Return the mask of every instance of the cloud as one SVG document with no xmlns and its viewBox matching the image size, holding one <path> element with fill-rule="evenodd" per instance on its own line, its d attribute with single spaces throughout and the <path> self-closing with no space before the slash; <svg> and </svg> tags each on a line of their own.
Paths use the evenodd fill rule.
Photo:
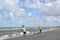
<svg viewBox="0 0 60 40">
<path fill-rule="evenodd" d="M 30 11 L 29 13 L 24 15 L 23 17 L 23 15 L 19 16 L 20 20 L 20 23 L 29 23 L 27 24 L 31 23 L 29 24 L 37 22 L 35 17 Z"/>
<path fill-rule="evenodd" d="M 58 1 L 58 0 L 54 2 L 50 2 L 50 5 L 48 2 L 46 7 L 46 4 L 45 6 L 41 8 L 41 12 L 39 12 L 46 16 L 60 16 L 60 10 L 59 12 L 60 9 L 58 5 L 60 5 L 60 3 Z M 49 5 L 48 6 L 48 4 L 49 4 Z"/>
<path fill-rule="evenodd" d="M 35 8 L 39 10 L 38 12 L 43 15 L 46 16 L 60 16 L 60 10 L 59 12 L 60 8 L 60 0 L 53 0 L 53 2 L 50 0 L 45 0 L 45 3 L 41 2 L 39 1 L 41 0 L 32 0 L 32 2 L 29 1 L 31 0 L 25 0 L 24 2 L 20 2 L 20 5 L 28 8 Z"/>
<path fill-rule="evenodd" d="M 52 24 L 52 26 L 58 24 L 56 25 L 60 24 L 60 16 L 56 17 L 57 16 L 46 16 L 45 15 L 44 20 L 46 24 L 51 26 Z"/>
<path fill-rule="evenodd" d="M 27 14 L 25 11 L 25 9 L 18 7 L 17 5 L 18 5 L 18 3 L 19 1 L 18 0 L 1 0 L 0 2 L 2 3 L 0 3 L 2 5 L 2 7 L 4 7 L 2 8 L 3 10 L 5 9 L 6 10 L 6 9 L 9 10 L 9 12 L 8 11 L 5 11 L 5 13 L 4 14 L 7 19 L 9 19 L 11 23 L 18 23 L 19 24 L 19 23 L 26 23 L 28 21 L 28 23 L 30 22 L 30 23 L 33 23 L 34 20 L 36 19 L 34 17 L 32 13 Z M 3 9 L 3 8 L 5 8 Z M 28 2 L 28 1 L 27 1 Z M 29 21 L 28 20 L 29 20 Z"/>
<path fill-rule="evenodd" d="M 57 20 L 60 25 L 60 16 L 56 17 L 59 18 Z"/>
<path fill-rule="evenodd" d="M 1 21 L 2 15 L 0 13 L 0 23 Z"/>
<path fill-rule="evenodd" d="M 37 2 L 37 0 L 31 0 L 33 3 L 30 2 L 30 0 L 25 0 L 24 2 L 20 2 L 20 5 L 23 6 L 30 8 L 36 8 L 37 7 L 35 2 Z"/>
<path fill-rule="evenodd" d="M 23 17 L 24 16 L 25 17 L 26 13 L 25 13 L 25 10 L 21 8 L 20 8 L 17 6 L 18 5 L 19 0 L 0 0 L 0 4 L 1 6 L 0 6 L 0 10 L 7 10 L 7 11 L 4 11 L 4 15 L 2 14 L 3 16 L 5 16 L 6 18 L 9 19 L 12 24 L 13 22 L 15 23 L 16 22 L 21 19 L 19 17 Z M 18 20 L 17 20 L 18 17 Z M 3 11 L 2 11 L 3 12 Z M 0 13 L 1 13 L 1 12 Z"/>
<path fill-rule="evenodd" d="M 25 16 L 27 15 L 24 9 L 20 8 L 19 12 L 18 10 L 16 14 L 15 12 L 15 16 L 22 16 L 20 17 Z"/>
<path fill-rule="evenodd" d="M 35 23 L 36 21 L 36 19 L 34 15 L 30 12 L 29 12 L 27 20 L 29 23 Z"/>
<path fill-rule="evenodd" d="M 45 19 L 47 21 L 51 21 L 49 22 L 53 21 L 54 21 L 54 22 L 58 20 L 58 18 L 53 16 L 46 16 Z"/>
<path fill-rule="evenodd" d="M 0 9 L 2 9 L 2 5 L 0 3 Z"/>
<path fill-rule="evenodd" d="M 40 2 L 40 0 L 32 0 L 31 2 L 30 0 L 26 0 L 22 2 L 18 0 L 0 0 L 0 10 L 4 9 L 3 10 L 7 10 L 7 11 L 4 11 L 4 15 L 3 16 L 5 16 L 6 18 L 9 19 L 10 22 L 12 23 L 17 23 L 18 25 L 19 23 L 27 23 L 28 22 L 28 23 L 35 23 L 36 22 L 37 23 L 37 21 L 35 17 L 32 12 L 29 12 L 28 14 L 26 13 L 25 9 L 21 8 L 20 7 L 33 8 L 33 9 L 37 9 L 38 10 L 38 13 L 37 14 L 39 13 L 39 14 L 43 15 L 44 18 L 43 22 L 45 22 L 46 21 L 47 24 L 51 24 L 52 26 L 53 24 L 60 23 L 60 17 L 59 16 L 60 16 L 60 0 L 57 0 L 52 2 L 50 0 L 45 0 L 45 3 L 42 2 Z M 21 6 L 19 7 L 19 6 Z M 19 4 L 20 4 L 20 5 Z M 18 5 L 19 5 L 19 6 Z M 41 23 L 42 23 L 42 22 Z"/>
<path fill-rule="evenodd" d="M 49 25 L 56 25 L 60 23 L 59 19 L 60 21 L 60 16 L 59 18 L 60 14 L 60 10 L 59 12 L 60 8 L 60 0 L 44 0 L 44 2 L 40 2 L 40 0 L 32 0 L 32 2 L 29 0 L 25 0 L 24 2 L 20 2 L 20 5 L 24 7 L 29 8 L 37 9 L 38 11 L 37 15 L 39 13 L 41 16 L 42 14 L 44 19 L 41 21 L 42 20 L 38 21 L 41 23 L 39 24 L 43 24 L 46 25 L 44 24 Z M 31 14 L 32 13 L 28 14 L 31 15 Z"/>
<path fill-rule="evenodd" d="M 1 13 L 0 15 L 0 19 L 2 17 Z"/>
</svg>

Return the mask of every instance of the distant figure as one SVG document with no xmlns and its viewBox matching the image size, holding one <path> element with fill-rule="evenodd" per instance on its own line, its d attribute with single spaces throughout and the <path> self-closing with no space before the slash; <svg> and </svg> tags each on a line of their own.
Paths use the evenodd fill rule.
<svg viewBox="0 0 60 40">
<path fill-rule="evenodd" d="M 26 31 L 26 30 L 24 26 L 23 27 L 23 33 L 25 37 Z"/>
<path fill-rule="evenodd" d="M 41 27 L 39 27 L 39 31 L 41 34 Z"/>
</svg>

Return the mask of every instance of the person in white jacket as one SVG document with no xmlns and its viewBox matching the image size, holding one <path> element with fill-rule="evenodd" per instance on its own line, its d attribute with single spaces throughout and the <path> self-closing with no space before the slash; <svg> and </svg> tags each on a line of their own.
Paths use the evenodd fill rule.
<svg viewBox="0 0 60 40">
<path fill-rule="evenodd" d="M 23 27 L 23 30 L 22 30 L 25 37 L 26 31 L 26 30 L 24 26 Z"/>
</svg>

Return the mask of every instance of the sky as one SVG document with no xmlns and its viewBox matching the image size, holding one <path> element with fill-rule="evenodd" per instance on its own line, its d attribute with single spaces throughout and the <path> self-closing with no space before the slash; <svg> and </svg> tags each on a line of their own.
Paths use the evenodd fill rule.
<svg viewBox="0 0 60 40">
<path fill-rule="evenodd" d="M 0 0 L 0 27 L 21 27 L 23 25 L 27 27 L 35 27 L 39 26 L 43 27 L 47 27 L 60 26 L 60 0 Z"/>
</svg>

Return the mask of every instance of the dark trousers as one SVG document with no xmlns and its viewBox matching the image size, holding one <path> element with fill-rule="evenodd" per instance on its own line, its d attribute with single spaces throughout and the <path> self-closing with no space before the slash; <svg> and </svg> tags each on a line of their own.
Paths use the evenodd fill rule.
<svg viewBox="0 0 60 40">
<path fill-rule="evenodd" d="M 26 34 L 26 32 L 22 32 L 25 34 Z"/>
<path fill-rule="evenodd" d="M 40 32 L 41 34 L 41 30 L 40 28 Z"/>
</svg>

